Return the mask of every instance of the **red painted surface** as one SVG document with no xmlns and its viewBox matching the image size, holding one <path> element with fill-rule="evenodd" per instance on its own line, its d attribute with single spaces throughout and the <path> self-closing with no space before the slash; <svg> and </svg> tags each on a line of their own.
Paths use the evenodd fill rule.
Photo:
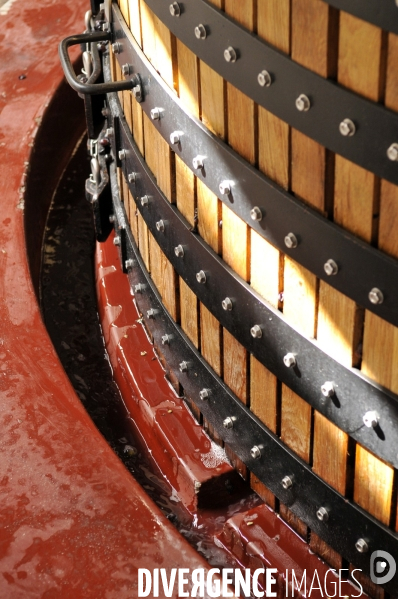
<svg viewBox="0 0 398 599">
<path fill-rule="evenodd" d="M 83 29 L 82 17 L 87 6 L 86 1 L 37 0 L 33 3 L 16 0 L 6 16 L 0 15 L 0 42 L 2 57 L 0 68 L 0 144 L 1 150 L 0 179 L 0 599 L 63 598 L 127 599 L 137 596 L 136 577 L 138 567 L 206 567 L 205 563 L 181 537 L 134 481 L 97 431 L 75 394 L 57 358 L 42 321 L 29 271 L 25 241 L 24 212 L 29 215 L 27 222 L 28 239 L 36 239 L 31 234 L 35 227 L 40 227 L 41 207 L 23 205 L 31 197 L 41 198 L 42 189 L 39 184 L 30 195 L 25 189 L 26 166 L 34 154 L 46 149 L 34 145 L 40 137 L 39 124 L 62 79 L 56 48 L 60 38 Z M 58 144 L 52 147 L 52 153 L 62 161 L 65 149 Z M 25 74 L 27 79 L 18 79 L 19 74 Z"/>
</svg>

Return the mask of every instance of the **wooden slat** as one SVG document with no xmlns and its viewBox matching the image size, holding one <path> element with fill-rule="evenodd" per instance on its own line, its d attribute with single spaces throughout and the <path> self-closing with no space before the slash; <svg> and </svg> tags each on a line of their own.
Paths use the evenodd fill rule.
<svg viewBox="0 0 398 599">
<path fill-rule="evenodd" d="M 128 0 L 129 9 L 130 29 L 134 37 L 138 44 L 142 47 L 141 17 L 140 12 L 140 0 Z"/>
</svg>

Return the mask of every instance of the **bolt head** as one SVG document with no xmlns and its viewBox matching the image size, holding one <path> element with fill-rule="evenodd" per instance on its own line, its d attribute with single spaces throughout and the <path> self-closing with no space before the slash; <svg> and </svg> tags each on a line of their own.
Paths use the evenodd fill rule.
<svg viewBox="0 0 398 599">
<path fill-rule="evenodd" d="M 223 195 L 230 195 L 231 193 L 231 183 L 228 181 L 222 181 L 219 186 L 220 193 Z"/>
<path fill-rule="evenodd" d="M 192 164 L 193 164 L 194 169 L 197 170 L 203 169 L 204 165 L 203 157 L 201 156 L 196 156 L 193 160 Z"/>
<path fill-rule="evenodd" d="M 171 144 L 175 145 L 180 143 L 180 136 L 179 132 L 175 131 L 170 134 L 170 140 Z"/>
<path fill-rule="evenodd" d="M 137 85 L 133 87 L 132 91 L 133 95 L 137 102 L 142 102 L 143 98 L 142 93 L 142 89 L 140 85 Z"/>
<path fill-rule="evenodd" d="M 339 269 L 337 264 L 334 260 L 330 259 L 324 264 L 324 269 L 325 273 L 329 276 L 335 275 L 337 274 Z"/>
<path fill-rule="evenodd" d="M 366 427 L 370 428 L 374 428 L 378 425 L 380 418 L 380 416 L 377 411 L 373 410 L 365 413 L 363 417 L 363 421 Z"/>
<path fill-rule="evenodd" d="M 272 78 L 271 74 L 268 71 L 264 70 L 258 74 L 257 79 L 258 82 L 260 86 L 265 87 L 269 87 L 272 83 Z"/>
<path fill-rule="evenodd" d="M 135 293 L 142 293 L 145 289 L 145 284 L 144 284 L 138 283 L 140 284 L 135 285 L 134 290 Z"/>
<path fill-rule="evenodd" d="M 127 259 L 125 262 L 125 269 L 128 270 L 128 269 L 133 267 L 134 265 L 134 260 L 132 259 Z"/>
<path fill-rule="evenodd" d="M 232 429 L 234 425 L 234 423 L 233 418 L 229 417 L 228 417 L 224 419 L 223 423 L 223 427 L 227 429 Z"/>
<path fill-rule="evenodd" d="M 109 137 L 113 136 L 114 131 L 112 127 L 108 128 L 107 128 L 105 132 L 105 137 L 109 138 Z"/>
<path fill-rule="evenodd" d="M 113 240 L 113 244 L 116 246 L 120 246 L 121 242 L 121 240 L 119 236 L 115 236 Z"/>
<path fill-rule="evenodd" d="M 388 148 L 387 153 L 387 155 L 390 161 L 398 161 L 398 143 L 394 143 Z"/>
<path fill-rule="evenodd" d="M 322 522 L 327 522 L 329 518 L 329 514 L 327 509 L 323 507 L 320 507 L 317 511 L 316 513 L 317 519 L 321 521 Z"/>
<path fill-rule="evenodd" d="M 154 319 L 156 315 L 158 312 L 158 310 L 152 309 L 151 309 L 147 311 L 147 318 L 150 319 Z"/>
<path fill-rule="evenodd" d="M 179 371 L 183 373 L 188 371 L 189 366 L 188 362 L 184 361 L 182 361 L 179 365 Z"/>
<path fill-rule="evenodd" d="M 291 477 L 290 476 L 286 476 L 282 479 L 281 483 L 283 488 L 286 490 L 290 489 L 293 485 L 293 481 Z"/>
<path fill-rule="evenodd" d="M 384 299 L 384 296 L 381 290 L 377 288 L 373 288 L 369 293 L 368 297 L 369 297 L 370 302 L 375 305 L 379 305 L 383 303 Z"/>
<path fill-rule="evenodd" d="M 182 258 L 184 255 L 184 249 L 182 245 L 179 245 L 174 248 L 174 252 L 177 257 Z"/>
<path fill-rule="evenodd" d="M 259 459 L 261 456 L 261 450 L 259 446 L 253 446 L 250 451 L 251 457 L 254 459 Z"/>
<path fill-rule="evenodd" d="M 355 546 L 356 550 L 360 553 L 367 553 L 369 549 L 368 543 L 362 538 L 359 538 L 355 544 Z"/>
<path fill-rule="evenodd" d="M 109 221 L 110 223 L 114 223 L 116 219 L 115 215 L 111 214 L 109 217 Z"/>
<path fill-rule="evenodd" d="M 222 302 L 222 306 L 223 310 L 227 311 L 231 311 L 233 307 L 233 303 L 231 299 L 228 297 L 226 297 Z"/>
<path fill-rule="evenodd" d="M 289 352 L 283 357 L 283 361 L 286 367 L 291 368 L 293 368 L 297 363 L 295 355 L 293 353 Z"/>
<path fill-rule="evenodd" d="M 165 222 L 162 220 L 156 222 L 156 227 L 157 231 L 162 232 L 164 232 L 165 228 Z"/>
<path fill-rule="evenodd" d="M 287 248 L 292 249 L 296 248 L 298 246 L 298 242 L 297 237 L 293 234 L 295 233 L 290 232 L 285 236 L 284 241 Z"/>
<path fill-rule="evenodd" d="M 258 339 L 262 337 L 262 329 L 259 325 L 255 324 L 250 330 L 251 336 L 254 338 Z"/>
<path fill-rule="evenodd" d="M 170 345 L 170 340 L 171 342 L 172 336 L 167 334 L 165 335 L 163 335 L 161 339 L 162 345 Z"/>
<path fill-rule="evenodd" d="M 201 400 L 205 400 L 209 398 L 211 393 L 210 389 L 203 388 L 199 393 L 199 396 Z"/>
<path fill-rule="evenodd" d="M 224 59 L 228 62 L 236 62 L 237 58 L 237 54 L 235 50 L 232 46 L 229 46 L 228 48 L 224 50 Z"/>
<path fill-rule="evenodd" d="M 309 110 L 311 106 L 311 103 L 309 99 L 305 94 L 301 94 L 296 100 L 296 102 L 295 102 L 297 110 L 302 111 L 300 112 L 305 112 Z"/>
<path fill-rule="evenodd" d="M 356 127 L 354 123 L 351 119 L 346 118 L 340 123 L 339 128 L 340 133 L 344 136 L 349 137 L 354 135 L 356 131 Z"/>
<path fill-rule="evenodd" d="M 122 73 L 124 76 L 128 76 L 129 75 L 131 71 L 131 67 L 130 65 L 126 63 L 127 64 L 122 65 Z"/>
<path fill-rule="evenodd" d="M 140 198 L 140 202 L 142 207 L 147 206 L 149 203 L 149 197 L 146 195 Z"/>
<path fill-rule="evenodd" d="M 260 208 L 256 206 L 257 207 L 252 208 L 250 212 L 250 216 L 253 221 L 261 221 L 263 217 L 263 216 L 262 212 Z"/>
<path fill-rule="evenodd" d="M 135 183 L 137 180 L 137 173 L 133 172 L 128 174 L 128 182 L 131 183 Z"/>
<path fill-rule="evenodd" d="M 335 387 L 333 382 L 331 381 L 326 381 L 321 387 L 321 391 L 323 396 L 326 397 L 332 397 L 335 393 Z"/>
<path fill-rule="evenodd" d="M 196 274 L 196 278 L 199 283 L 204 284 L 206 283 L 206 279 L 207 279 L 205 272 L 202 270 Z"/>
<path fill-rule="evenodd" d="M 150 114 L 152 120 L 159 120 L 161 115 L 161 112 L 159 108 L 158 107 L 154 107 L 156 108 L 151 109 Z"/>
<path fill-rule="evenodd" d="M 196 26 L 194 31 L 195 33 L 195 37 L 198 39 L 206 39 L 207 35 L 207 31 L 204 25 L 202 24 L 198 24 L 200 25 Z"/>
<path fill-rule="evenodd" d="M 118 42 L 116 42 L 112 44 L 112 50 L 114 54 L 119 54 L 121 52 L 122 48 L 121 44 Z"/>
<path fill-rule="evenodd" d="M 176 2 L 173 2 L 169 7 L 170 13 L 172 16 L 179 17 L 181 13 L 180 5 Z"/>
<path fill-rule="evenodd" d="M 123 161 L 124 160 L 126 159 L 127 155 L 127 153 L 125 149 L 121 149 L 123 150 L 120 150 L 118 154 L 119 158 L 119 160 Z"/>
</svg>

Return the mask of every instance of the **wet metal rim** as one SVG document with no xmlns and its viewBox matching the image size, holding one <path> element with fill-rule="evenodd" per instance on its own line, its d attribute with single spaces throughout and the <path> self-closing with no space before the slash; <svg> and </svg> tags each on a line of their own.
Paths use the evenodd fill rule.
<svg viewBox="0 0 398 599">
<path fill-rule="evenodd" d="M 398 142 L 398 114 L 379 104 L 366 99 L 314 73 L 298 64 L 235 22 L 223 12 L 203 0 L 179 2 L 179 16 L 171 16 L 170 2 L 163 0 L 146 0 L 147 4 L 172 33 L 179 39 L 197 56 L 246 95 L 290 125 L 327 148 L 385 179 L 398 184 L 398 163 L 395 158 L 389 159 L 386 151 Z M 198 40 L 194 29 L 200 25 L 204 27 L 206 35 Z M 295 104 L 303 94 L 308 98 L 307 106 Z"/>
<path fill-rule="evenodd" d="M 313 473 L 310 467 L 292 452 L 255 417 L 219 378 L 209 366 L 166 311 L 140 256 L 127 221 L 125 210 L 120 199 L 114 163 L 110 165 L 116 235 L 124 230 L 127 243 L 127 258 L 132 261 L 128 275 L 140 312 L 157 345 L 163 344 L 163 356 L 180 381 L 187 396 L 192 398 L 204 416 L 214 427 L 218 434 L 259 479 L 321 538 L 358 568 L 369 574 L 369 556 L 356 550 L 358 539 L 364 539 L 369 552 L 381 547 L 398 559 L 398 538 L 392 531 L 379 523 L 363 510 L 343 497 Z M 321 522 L 316 515 L 320 507 L 325 507 L 329 517 Z M 288 476 L 293 484 L 286 490 L 282 482 Z M 225 428 L 225 422 L 228 417 L 233 423 L 232 428 Z M 391 583 L 384 586 L 386 590 L 395 591 Z M 201 400 L 200 395 L 203 390 L 208 398 Z M 150 309 L 155 316 L 150 318 L 147 314 Z M 115 103 L 115 98 L 109 98 L 111 105 Z M 169 342 L 163 343 L 166 335 Z M 182 369 L 183 362 L 186 368 Z"/>
<path fill-rule="evenodd" d="M 398 33 L 398 6 L 395 0 L 323 0 L 328 4 L 338 9 L 342 10 L 385 30 Z"/>
<path fill-rule="evenodd" d="M 158 109 L 160 117 L 152 121 L 157 130 L 170 145 L 172 149 L 205 184 L 234 212 L 259 234 L 311 272 L 361 305 L 389 322 L 398 326 L 398 261 L 384 254 L 333 223 L 268 179 L 207 129 L 202 123 L 186 112 L 178 98 L 167 86 L 149 63 L 125 26 L 119 11 L 115 6 L 114 19 L 115 34 L 120 44 L 120 51 L 116 56 L 121 66 L 130 65 L 132 78 L 140 74 L 143 87 L 141 107 L 150 119 L 154 110 Z M 369 295 L 373 289 L 380 290 L 383 298 L 381 303 L 371 303 Z M 296 247 L 286 247 L 286 237 L 292 232 L 297 241 Z M 192 163 L 198 156 L 202 156 L 204 167 L 196 170 Z M 337 267 L 337 273 L 328 275 L 325 270 L 333 261 Z M 221 193 L 219 185 L 228 182 L 230 194 Z M 257 210 L 257 220 L 253 219 L 252 210 Z"/>
</svg>

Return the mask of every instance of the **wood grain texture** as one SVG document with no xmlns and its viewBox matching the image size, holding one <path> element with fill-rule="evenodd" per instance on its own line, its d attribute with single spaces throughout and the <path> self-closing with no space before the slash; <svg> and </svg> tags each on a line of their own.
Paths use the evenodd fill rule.
<svg viewBox="0 0 398 599">
<path fill-rule="evenodd" d="M 141 18 L 140 11 L 140 0 L 128 0 L 129 10 L 130 25 L 130 29 L 135 39 L 141 48 L 142 46 Z"/>
</svg>

